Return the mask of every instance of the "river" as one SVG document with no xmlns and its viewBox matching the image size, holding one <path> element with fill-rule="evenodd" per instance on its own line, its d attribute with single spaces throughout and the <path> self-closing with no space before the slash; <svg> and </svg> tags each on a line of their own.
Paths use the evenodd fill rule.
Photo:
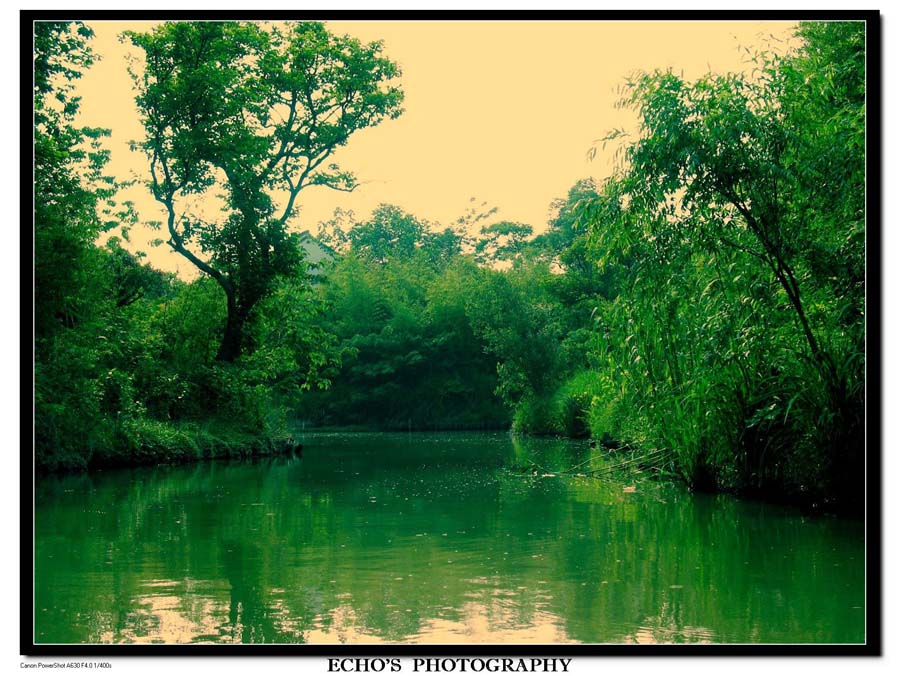
<svg viewBox="0 0 900 676">
<path fill-rule="evenodd" d="M 303 457 L 129 469 L 40 478 L 35 489 L 35 643 L 43 643 L 683 643 L 849 643 L 865 641 L 863 523 L 826 516 L 811 517 L 785 507 L 720 495 L 692 494 L 680 486 L 639 475 L 595 477 L 559 474 L 566 468 L 595 469 L 607 462 L 584 442 L 512 438 L 505 433 L 363 434 L 303 434 Z"/>
</svg>

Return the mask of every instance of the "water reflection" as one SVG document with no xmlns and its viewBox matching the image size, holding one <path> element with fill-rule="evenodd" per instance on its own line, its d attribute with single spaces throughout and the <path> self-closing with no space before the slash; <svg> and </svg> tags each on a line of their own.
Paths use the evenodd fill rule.
<svg viewBox="0 0 900 676">
<path fill-rule="evenodd" d="M 583 444 L 534 440 L 513 444 L 506 435 L 322 435 L 305 438 L 304 458 L 132 470 L 47 478 L 38 483 L 36 519 L 36 642 L 437 643 L 859 642 L 864 640 L 862 524 L 830 518 L 811 519 L 779 507 L 718 496 L 692 495 L 675 487 L 633 477 L 626 483 L 560 474 L 577 463 L 591 468 L 604 461 Z"/>
</svg>

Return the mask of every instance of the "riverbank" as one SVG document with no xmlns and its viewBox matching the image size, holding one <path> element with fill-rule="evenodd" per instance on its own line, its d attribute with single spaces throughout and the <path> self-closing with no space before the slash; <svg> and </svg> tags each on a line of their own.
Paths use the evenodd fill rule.
<svg viewBox="0 0 900 676">
<path fill-rule="evenodd" d="M 221 421 L 187 422 L 172 423 L 146 419 L 133 419 L 113 423 L 93 436 L 93 443 L 78 454 L 72 453 L 55 454 L 46 450 L 36 454 L 35 468 L 39 472 L 68 472 L 90 469 L 187 463 L 207 459 L 247 458 L 292 453 L 296 449 L 288 434 L 251 430 Z"/>
<path fill-rule="evenodd" d="M 94 443 L 79 454 L 38 453 L 35 466 L 38 473 L 80 471 L 94 469 L 180 464 L 212 459 L 236 459 L 282 455 L 295 452 L 297 444 L 288 433 L 250 430 L 225 421 L 184 422 L 174 423 L 143 418 L 113 422 L 94 436 Z M 628 472 L 636 469 L 664 480 L 683 485 L 695 493 L 722 494 L 794 507 L 811 514 L 829 513 L 854 518 L 863 516 L 856 504 L 847 504 L 810 492 L 774 490 L 771 486 L 753 486 L 738 482 L 727 484 L 717 482 L 691 483 L 678 471 L 676 453 L 662 450 L 644 451 L 637 445 L 611 443 L 607 434 L 601 439 L 575 434 L 521 432 L 507 427 L 402 429 L 391 426 L 380 428 L 356 425 L 311 427 L 292 424 L 296 435 L 307 433 L 387 433 L 394 432 L 429 433 L 475 431 L 510 431 L 512 436 L 524 439 L 554 439 L 577 441 L 603 453 L 614 464 L 618 455 L 629 455 Z"/>
<path fill-rule="evenodd" d="M 547 394 L 523 398 L 515 407 L 512 431 L 528 435 L 550 435 L 588 439 L 599 445 L 625 449 L 633 456 L 653 455 L 648 470 L 664 474 L 684 483 L 693 491 L 713 494 L 722 493 L 797 507 L 812 513 L 835 513 L 855 518 L 865 517 L 865 443 L 862 428 L 864 408 L 849 404 L 843 405 L 828 395 L 828 390 L 811 376 L 805 390 L 795 383 L 784 392 L 803 392 L 788 399 L 785 393 L 778 394 L 765 409 L 750 393 L 722 387 L 715 399 L 686 401 L 654 390 L 639 397 L 633 390 L 614 385 L 605 373 L 586 371 L 578 373 Z"/>
</svg>

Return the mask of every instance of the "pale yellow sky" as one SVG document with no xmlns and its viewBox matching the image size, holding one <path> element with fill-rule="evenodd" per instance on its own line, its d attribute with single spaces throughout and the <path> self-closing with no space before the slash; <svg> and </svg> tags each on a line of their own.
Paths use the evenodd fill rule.
<svg viewBox="0 0 900 676">
<path fill-rule="evenodd" d="M 353 210 L 363 218 L 380 202 L 394 203 L 420 217 L 448 224 L 464 213 L 472 196 L 500 209 L 496 218 L 530 223 L 537 231 L 545 229 L 550 201 L 563 196 L 574 182 L 589 175 L 602 180 L 611 171 L 611 152 L 601 153 L 591 162 L 585 156 L 595 140 L 614 127 L 634 125 L 634 114 L 615 107 L 619 87 L 630 72 L 670 67 L 692 79 L 710 70 L 720 72 L 746 69 L 739 46 L 757 47 L 771 35 L 786 39 L 793 25 L 785 22 L 514 22 L 328 21 L 331 31 L 351 34 L 366 41 L 383 39 L 386 55 L 401 64 L 405 114 L 358 133 L 335 156 L 344 169 L 353 171 L 363 184 L 350 195 L 314 186 L 300 195 L 301 212 L 291 227 L 313 231 L 339 207 Z M 101 58 L 79 82 L 83 123 L 112 129 L 110 171 L 120 179 L 147 176 L 147 160 L 128 148 L 128 141 L 140 138 L 142 132 L 125 58 L 134 49 L 117 41 L 123 29 L 146 30 L 153 24 L 138 22 L 88 22 L 97 34 L 91 45 Z M 191 277 L 192 265 L 164 247 L 150 249 L 147 242 L 161 235 L 139 227 L 132 232 L 133 247 L 146 250 L 155 266 Z M 144 220 L 161 219 L 161 213 L 144 187 L 128 191 Z"/>
</svg>

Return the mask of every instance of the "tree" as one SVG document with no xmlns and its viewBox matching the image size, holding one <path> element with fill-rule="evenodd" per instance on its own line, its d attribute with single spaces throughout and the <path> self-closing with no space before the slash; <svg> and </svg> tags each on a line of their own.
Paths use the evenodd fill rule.
<svg viewBox="0 0 900 676">
<path fill-rule="evenodd" d="M 128 307 L 143 298 L 159 298 L 167 296 L 171 292 L 170 285 L 174 278 L 174 273 L 164 273 L 141 261 L 146 255 L 142 253 L 134 254 L 125 249 L 118 238 L 112 237 L 100 251 L 103 255 L 106 271 L 109 278 L 110 294 L 114 299 L 116 308 Z"/>
<path fill-rule="evenodd" d="M 471 282 L 472 288 L 466 303 L 466 313 L 476 335 L 484 344 L 484 350 L 495 357 L 497 364 L 498 384 L 497 393 L 510 407 L 535 397 L 546 396 L 558 382 L 564 369 L 559 306 L 555 305 L 548 292 L 548 278 L 550 274 L 545 266 L 525 266 L 504 271 L 483 267 Z"/>
<path fill-rule="evenodd" d="M 76 126 L 75 117 L 79 109 L 79 99 L 73 95 L 74 82 L 93 62 L 94 56 L 88 44 L 93 32 L 80 22 L 39 22 L 34 23 L 34 194 L 40 198 L 34 202 L 35 290 L 35 325 L 39 351 L 43 340 L 64 326 L 72 327 L 86 311 L 91 299 L 87 291 L 100 291 L 100 285 L 85 283 L 96 263 L 93 243 L 104 227 L 100 216 L 104 199 L 111 195 L 111 182 L 101 175 L 107 157 L 97 144 L 107 131 Z"/>
<path fill-rule="evenodd" d="M 598 197 L 596 182 L 591 178 L 579 180 L 570 188 L 566 197 L 554 200 L 550 206 L 552 216 L 548 223 L 547 231 L 534 238 L 532 245 L 539 253 L 547 256 L 555 262 L 564 263 L 560 258 L 576 241 L 586 239 L 586 229 L 577 227 L 579 207 L 587 201 Z M 595 268 L 595 263 L 591 261 L 587 262 L 580 260 L 575 264 L 581 267 L 590 266 Z"/>
<path fill-rule="evenodd" d="M 417 256 L 423 257 L 435 267 L 446 266 L 461 251 L 464 241 L 463 235 L 451 228 L 438 229 L 439 225 L 406 212 L 398 206 L 382 203 L 375 208 L 367 221 L 357 222 L 352 211 L 336 209 L 332 218 L 319 224 L 318 238 L 340 253 L 352 252 L 362 258 L 383 266 L 392 260 L 409 260 Z"/>
<path fill-rule="evenodd" d="M 373 212 L 371 217 L 368 221 L 354 225 L 346 234 L 352 250 L 375 262 L 385 264 L 389 258 L 409 258 L 422 246 L 429 231 L 429 224 L 413 215 L 405 212 L 399 207 L 388 204 L 380 204 Z"/>
<path fill-rule="evenodd" d="M 788 55 L 751 54 L 753 70 L 742 74 L 709 74 L 691 83 L 669 71 L 640 75 L 629 82 L 624 104 L 639 113 L 639 134 L 625 149 L 623 167 L 585 206 L 582 217 L 590 224 L 590 248 L 603 269 L 616 271 L 618 295 L 600 304 L 595 315 L 610 362 L 611 380 L 619 384 L 627 409 L 652 447 L 672 449 L 681 470 L 693 484 L 734 483 L 860 505 L 863 493 L 865 197 L 865 29 L 861 23 L 828 22 L 801 25 L 797 33 L 804 43 Z"/>
<path fill-rule="evenodd" d="M 100 397 L 97 376 L 108 346 L 105 342 L 114 293 L 100 252 L 93 243 L 108 224 L 101 218 L 114 189 L 113 181 L 101 175 L 108 156 L 98 144 L 107 131 L 77 126 L 79 100 L 73 93 L 74 83 L 95 59 L 88 43 L 94 33 L 82 23 L 37 21 L 33 24 L 34 40 L 33 106 L 34 110 L 34 317 L 35 345 L 34 402 L 36 459 L 39 464 L 51 467 L 63 462 L 82 467 L 101 426 Z"/>
<path fill-rule="evenodd" d="M 766 54 L 756 55 L 754 74 L 708 75 L 691 84 L 669 71 L 646 74 L 630 82 L 625 103 L 641 115 L 641 137 L 626 151 L 628 169 L 620 188 L 632 214 L 640 211 L 643 231 L 661 246 L 690 235 L 712 252 L 726 246 L 754 257 L 771 272 L 785 295 L 812 358 L 825 381 L 836 381 L 835 362 L 810 314 L 803 287 L 805 269 L 817 250 L 836 236 L 857 246 L 844 254 L 862 262 L 864 138 L 864 27 L 848 23 L 808 24 L 799 31 L 808 43 L 798 55 L 782 59 Z M 841 221 L 836 223 L 828 215 L 839 204 Z"/>
<path fill-rule="evenodd" d="M 176 22 L 164 24 L 147 33 L 126 32 L 127 39 L 145 51 L 146 61 L 142 74 L 133 73 L 138 92 L 137 101 L 146 134 L 140 145 L 150 161 L 150 192 L 165 207 L 168 245 L 217 282 L 226 295 L 227 317 L 217 359 L 228 363 L 241 355 L 245 340 L 244 327 L 257 303 L 270 293 L 278 277 L 293 273 L 302 259 L 297 237 L 288 227 L 301 191 L 316 184 L 338 190 L 353 190 L 356 179 L 328 159 L 355 132 L 401 114 L 402 91 L 390 82 L 399 75 L 398 66 L 383 56 L 381 42 L 366 44 L 347 36 L 336 36 L 314 21 L 271 26 L 248 22 Z M 197 194 L 207 198 L 217 187 L 225 200 L 221 215 L 211 220 L 183 212 L 185 198 Z"/>
<path fill-rule="evenodd" d="M 482 237 L 476 242 L 474 254 L 477 261 L 484 263 L 493 263 L 503 261 L 513 261 L 521 255 L 526 247 L 526 243 L 533 233 L 531 225 L 509 221 L 502 221 L 481 228 L 480 233 Z"/>
</svg>

